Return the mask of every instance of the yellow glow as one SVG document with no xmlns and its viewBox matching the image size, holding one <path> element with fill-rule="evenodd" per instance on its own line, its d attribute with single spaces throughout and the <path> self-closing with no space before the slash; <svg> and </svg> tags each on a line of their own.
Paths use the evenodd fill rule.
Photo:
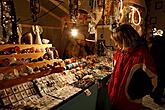
<svg viewBox="0 0 165 110">
<path fill-rule="evenodd" d="M 72 29 L 71 30 L 71 34 L 74 38 L 75 37 L 78 35 L 78 29 L 74 28 Z"/>
<path fill-rule="evenodd" d="M 156 30 L 155 33 L 153 30 L 153 35 L 155 36 L 159 35 L 157 36 L 163 36 L 163 30 L 159 29 L 160 30 Z"/>
<path fill-rule="evenodd" d="M 123 0 L 120 0 L 120 13 L 122 13 L 123 9 Z"/>
</svg>

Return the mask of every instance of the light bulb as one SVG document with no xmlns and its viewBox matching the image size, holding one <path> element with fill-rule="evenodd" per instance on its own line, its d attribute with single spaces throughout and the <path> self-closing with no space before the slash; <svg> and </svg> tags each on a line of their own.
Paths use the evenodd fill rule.
<svg viewBox="0 0 165 110">
<path fill-rule="evenodd" d="M 76 37 L 78 33 L 78 29 L 74 28 L 72 29 L 71 30 L 71 35 L 74 37 Z"/>
</svg>

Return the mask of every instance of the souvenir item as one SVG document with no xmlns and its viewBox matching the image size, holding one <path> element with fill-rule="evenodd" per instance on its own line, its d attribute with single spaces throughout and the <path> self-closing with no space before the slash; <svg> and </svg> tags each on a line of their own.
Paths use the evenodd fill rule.
<svg viewBox="0 0 165 110">
<path fill-rule="evenodd" d="M 12 104 L 13 103 L 17 101 L 17 100 L 15 96 L 16 95 L 12 95 L 10 96 L 9 97 L 9 98 Z"/>
<path fill-rule="evenodd" d="M 17 69 L 14 69 L 14 75 L 17 77 L 19 77 L 19 73 Z"/>
<path fill-rule="evenodd" d="M 28 83 L 23 83 L 23 85 L 24 89 L 28 89 L 29 88 Z"/>
<path fill-rule="evenodd" d="M 4 74 L 2 72 L 0 75 L 0 80 L 3 80 L 4 78 Z"/>
<path fill-rule="evenodd" d="M 33 37 L 31 33 L 29 31 L 27 34 L 26 32 L 26 37 L 27 41 L 26 44 L 33 44 Z"/>
<path fill-rule="evenodd" d="M 12 95 L 13 93 L 12 89 L 10 88 L 9 88 L 5 89 L 5 90 L 7 94 L 8 95 Z"/>
<path fill-rule="evenodd" d="M 18 93 L 19 91 L 18 87 L 17 86 L 13 86 L 12 89 L 12 90 L 14 93 Z"/>
<path fill-rule="evenodd" d="M 17 86 L 19 90 L 19 91 L 23 91 L 24 89 L 23 84 L 21 84 Z"/>
<path fill-rule="evenodd" d="M 30 66 L 25 66 L 24 72 L 30 74 L 34 73 L 33 72 L 33 68 L 29 67 Z"/>
<path fill-rule="evenodd" d="M 24 90 L 23 92 L 22 90 L 21 95 L 23 98 L 27 97 L 27 94 Z"/>
<path fill-rule="evenodd" d="M 15 96 L 18 101 L 22 99 L 21 93 L 16 93 Z"/>
<path fill-rule="evenodd" d="M 41 38 L 40 35 L 43 31 L 42 27 L 38 25 L 33 25 L 32 28 L 33 31 L 36 36 L 35 43 L 36 44 L 42 44 Z"/>
<path fill-rule="evenodd" d="M 50 41 L 47 39 L 42 39 L 42 41 L 44 44 L 48 44 Z"/>
<path fill-rule="evenodd" d="M 32 95 L 32 93 L 30 89 L 29 89 L 27 90 L 26 91 L 27 95 L 30 96 Z"/>
<path fill-rule="evenodd" d="M 11 103 L 8 97 L 3 98 L 2 100 L 4 104 L 4 105 L 8 105 L 11 104 Z"/>
<path fill-rule="evenodd" d="M 7 95 L 5 91 L 6 90 L 0 90 L 0 97 L 2 98 L 7 96 Z"/>
</svg>

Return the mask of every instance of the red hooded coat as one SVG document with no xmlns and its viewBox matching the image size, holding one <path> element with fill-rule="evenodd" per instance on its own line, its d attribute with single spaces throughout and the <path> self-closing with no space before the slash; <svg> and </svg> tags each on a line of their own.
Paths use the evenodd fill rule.
<svg viewBox="0 0 165 110">
<path fill-rule="evenodd" d="M 156 81 L 156 77 L 155 72 L 156 74 L 154 63 L 153 65 L 153 61 L 149 53 L 148 49 L 143 46 L 139 46 L 138 48 L 130 48 L 126 51 L 122 52 L 121 50 L 117 50 L 115 54 L 114 55 L 114 59 L 116 63 L 113 71 L 111 79 L 109 80 L 108 89 L 109 100 L 112 105 L 119 110 L 139 110 L 142 106 L 142 97 L 134 100 L 131 97 L 128 93 L 128 87 L 133 76 L 136 70 L 141 69 L 146 73 L 148 77 L 152 79 L 152 84 L 155 85 L 154 81 Z M 140 91 L 144 92 L 142 91 L 146 88 L 144 88 L 140 86 L 134 88 L 137 89 L 141 89 Z M 141 81 L 140 77 L 139 79 L 139 83 Z M 136 79 L 136 84 L 138 84 L 137 80 Z"/>
</svg>

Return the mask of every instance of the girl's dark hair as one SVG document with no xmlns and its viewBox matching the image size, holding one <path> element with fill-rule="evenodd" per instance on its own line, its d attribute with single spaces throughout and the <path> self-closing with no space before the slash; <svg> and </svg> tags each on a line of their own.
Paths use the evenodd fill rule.
<svg viewBox="0 0 165 110">
<path fill-rule="evenodd" d="M 127 47 L 133 47 L 145 41 L 141 36 L 140 38 L 140 36 L 136 30 L 129 24 L 124 24 L 120 25 L 119 27 L 117 27 L 115 32 L 113 33 L 112 38 L 113 39 L 118 43 L 122 44 Z"/>
</svg>

